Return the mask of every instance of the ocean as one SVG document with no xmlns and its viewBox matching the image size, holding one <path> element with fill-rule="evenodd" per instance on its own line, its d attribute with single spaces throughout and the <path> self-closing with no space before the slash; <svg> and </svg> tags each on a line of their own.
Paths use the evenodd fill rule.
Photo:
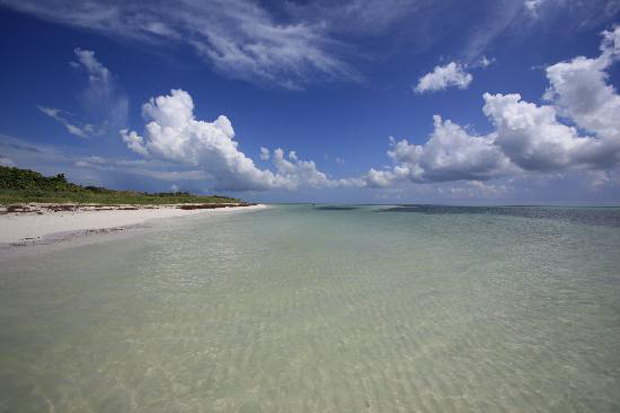
<svg viewBox="0 0 620 413">
<path fill-rule="evenodd" d="M 275 205 L 263 210 L 208 214 L 169 221 L 116 237 L 93 237 L 87 242 L 0 262 L 0 412 L 614 412 L 620 411 L 620 208 L 399 206 L 377 205 Z"/>
</svg>

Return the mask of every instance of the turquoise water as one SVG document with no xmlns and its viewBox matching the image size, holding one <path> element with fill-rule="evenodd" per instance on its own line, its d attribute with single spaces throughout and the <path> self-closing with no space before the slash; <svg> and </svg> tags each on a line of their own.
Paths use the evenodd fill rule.
<svg viewBox="0 0 620 413">
<path fill-rule="evenodd" d="M 101 237 L 100 241 L 0 262 L 0 411 L 13 412 L 218 412 L 620 412 L 620 208 L 576 208 L 334 207 L 298 205 L 235 213 L 213 214 L 168 222 L 118 238 Z"/>
</svg>

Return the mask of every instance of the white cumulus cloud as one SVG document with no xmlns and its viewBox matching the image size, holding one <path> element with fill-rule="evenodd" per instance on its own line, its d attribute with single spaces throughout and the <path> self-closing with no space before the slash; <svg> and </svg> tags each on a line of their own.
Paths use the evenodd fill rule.
<svg viewBox="0 0 620 413">
<path fill-rule="evenodd" d="M 170 95 L 153 98 L 143 105 L 143 115 L 148 121 L 145 128 L 145 138 L 132 131 L 122 130 L 121 134 L 128 147 L 138 153 L 164 159 L 170 161 L 202 168 L 216 180 L 216 189 L 253 190 L 262 190 L 274 187 L 280 183 L 275 175 L 267 170 L 261 170 L 256 167 L 253 161 L 238 150 L 238 143 L 234 139 L 234 131 L 231 123 L 226 116 L 220 116 L 213 122 L 195 120 L 193 112 L 194 107 L 192 97 L 184 90 L 172 90 Z"/>
<path fill-rule="evenodd" d="M 479 183 L 496 178 L 530 174 L 554 174 L 584 170 L 590 172 L 609 170 L 620 166 L 620 126 L 618 119 L 620 98 L 608 81 L 607 69 L 619 58 L 620 28 L 603 33 L 600 56 L 593 58 L 580 57 L 550 66 L 546 70 L 549 86 L 545 96 L 545 104 L 527 102 L 518 94 L 485 93 L 482 111 L 494 128 L 488 134 L 478 135 L 451 121 L 435 115 L 433 130 L 425 144 L 415 145 L 406 140 L 391 140 L 388 155 L 392 162 L 391 166 L 380 169 L 373 168 L 359 178 L 334 179 L 318 169 L 314 161 L 302 160 L 293 150 L 286 154 L 280 147 L 272 151 L 261 146 L 260 159 L 272 161 L 270 169 L 260 169 L 239 148 L 231 122 L 224 115 L 211 122 L 194 119 L 192 96 L 181 90 L 173 90 L 170 95 L 153 98 L 142 107 L 147 122 L 144 134 L 122 130 L 122 137 L 130 149 L 146 157 L 162 159 L 203 171 L 215 182 L 216 189 L 259 190 L 302 187 L 333 188 L 347 186 L 389 187 L 400 182 L 433 183 L 461 181 L 468 182 L 465 192 L 482 191 L 499 193 L 509 188 Z"/>
<path fill-rule="evenodd" d="M 467 68 L 463 65 L 454 61 L 453 61 L 443 66 L 436 66 L 432 72 L 426 74 L 419 79 L 418 83 L 414 89 L 415 93 L 421 93 L 445 90 L 450 87 L 456 87 L 460 89 L 466 89 L 473 80 L 473 75 L 467 72 Z"/>
<path fill-rule="evenodd" d="M 484 97 L 486 104 L 482 110 L 497 128 L 495 143 L 512 162 L 527 171 L 557 171 L 562 169 L 583 167 L 592 168 L 604 168 L 617 164 L 620 145 L 619 137 L 609 140 L 592 136 L 581 136 L 577 129 L 559 122 L 555 108 L 547 105 L 539 106 L 522 100 L 519 94 L 500 95 L 502 94 L 491 95 L 487 93 Z"/>
<path fill-rule="evenodd" d="M 333 187 L 352 184 L 352 182 L 341 180 L 333 180 L 318 169 L 313 161 L 301 160 L 293 150 L 285 158 L 283 150 L 279 148 L 273 151 L 272 162 L 276 171 L 258 168 L 252 160 L 239 150 L 239 144 L 235 139 L 235 132 L 229 119 L 222 115 L 212 122 L 197 120 L 193 114 L 194 105 L 191 96 L 183 90 L 172 90 L 170 95 L 153 98 L 143 105 L 143 115 L 147 120 L 144 136 L 134 131 L 121 130 L 122 139 L 131 150 L 144 156 L 162 159 L 204 170 L 215 182 L 215 189 L 244 191 L 245 190 L 264 190 L 276 188 L 294 189 L 300 186 L 321 187 Z M 261 148 L 261 158 L 266 159 L 270 151 L 266 148 Z"/>
<path fill-rule="evenodd" d="M 283 150 L 279 148 L 274 151 L 272 160 L 277 172 L 276 176 L 280 177 L 285 182 L 290 183 L 286 186 L 296 187 L 303 183 L 304 185 L 316 188 L 327 187 L 338 187 L 340 183 L 331 179 L 325 174 L 317 169 L 314 161 L 304 161 L 299 159 L 295 151 L 289 152 L 288 159 L 285 158 Z"/>
<path fill-rule="evenodd" d="M 572 119 L 579 127 L 604 137 L 620 137 L 620 96 L 608 82 L 607 69 L 620 58 L 620 27 L 616 27 L 613 31 L 604 31 L 601 47 L 601 54 L 596 58 L 577 57 L 570 61 L 558 63 L 547 68 L 546 73 L 550 85 L 544 96 L 558 108 L 561 114 Z"/>
<path fill-rule="evenodd" d="M 414 145 L 405 140 L 396 142 L 391 138 L 391 148 L 387 153 L 393 162 L 392 166 L 381 170 L 371 169 L 364 177 L 365 186 L 386 187 L 398 182 L 439 182 L 463 180 L 481 181 L 517 173 L 554 173 L 571 170 L 586 170 L 593 171 L 610 169 L 620 166 L 620 97 L 608 80 L 607 69 L 620 58 L 620 26 L 611 31 L 603 31 L 600 55 L 596 58 L 577 57 L 567 62 L 561 62 L 548 67 L 545 72 L 550 83 L 544 98 L 552 104 L 540 105 L 522 100 L 521 94 L 484 94 L 484 113 L 496 129 L 485 136 L 474 136 L 458 125 L 434 116 L 434 130 L 424 145 Z M 433 78 L 434 73 L 446 73 L 436 68 L 435 72 L 422 78 L 418 87 L 422 90 L 438 90 L 448 84 L 443 74 Z M 457 69 L 453 64 L 450 74 Z"/>
<path fill-rule="evenodd" d="M 260 159 L 263 160 L 269 160 L 270 158 L 270 152 L 268 148 L 262 147 L 260 149 Z"/>
<path fill-rule="evenodd" d="M 399 181 L 410 181 L 419 183 L 428 182 L 439 182 L 461 180 L 484 180 L 504 175 L 511 170 L 510 161 L 494 143 L 494 135 L 482 136 L 471 136 L 460 126 L 448 120 L 444 121 L 437 114 L 434 118 L 434 129 L 428 141 L 423 145 L 410 144 L 406 139 L 398 142 L 391 140 L 391 148 L 388 154 L 395 164 L 392 168 L 378 171 L 373 169 L 366 176 L 366 182 L 369 186 L 378 187 L 385 187 Z"/>
</svg>

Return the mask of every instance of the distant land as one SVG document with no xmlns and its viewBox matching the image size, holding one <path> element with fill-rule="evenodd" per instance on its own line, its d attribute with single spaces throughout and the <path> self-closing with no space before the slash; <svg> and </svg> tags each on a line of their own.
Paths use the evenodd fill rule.
<svg viewBox="0 0 620 413">
<path fill-rule="evenodd" d="M 237 198 L 215 195 L 204 196 L 191 194 L 186 192 L 171 192 L 153 193 L 107 189 L 102 187 L 80 185 L 69 182 L 63 174 L 48 177 L 36 171 L 21 168 L 0 166 L 0 205 L 6 205 L 34 203 L 69 204 L 131 205 L 201 204 L 199 205 L 223 204 L 248 205 Z M 191 205 L 186 205 L 188 210 Z M 186 209 L 183 205 L 179 208 Z"/>
</svg>

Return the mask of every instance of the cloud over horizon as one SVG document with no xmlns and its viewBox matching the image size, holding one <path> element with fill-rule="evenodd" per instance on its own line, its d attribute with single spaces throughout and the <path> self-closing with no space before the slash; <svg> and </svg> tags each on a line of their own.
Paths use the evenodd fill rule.
<svg viewBox="0 0 620 413">
<path fill-rule="evenodd" d="M 314 161 L 300 159 L 295 151 L 271 150 L 263 146 L 260 150 L 259 159 L 270 164 L 264 170 L 240 149 L 231 121 L 223 114 L 210 123 L 194 117 L 194 101 L 188 92 L 175 88 L 167 95 L 152 98 L 141 107 L 146 122 L 143 134 L 125 129 L 119 133 L 128 148 L 149 162 L 162 161 L 183 167 L 185 171 L 175 176 L 207 180 L 217 190 L 246 191 L 263 191 L 276 189 L 364 187 L 383 188 L 405 183 L 437 183 L 462 181 L 479 182 L 531 173 L 546 174 L 574 170 L 603 171 L 620 166 L 620 122 L 615 114 L 620 112 L 620 97 L 608 81 L 607 69 L 620 59 L 620 27 L 613 30 L 603 32 L 599 56 L 594 58 L 578 57 L 548 66 L 545 70 L 548 86 L 543 98 L 547 104 L 540 105 L 523 100 L 520 94 L 484 93 L 482 111 L 495 130 L 485 135 L 474 135 L 467 129 L 436 114 L 433 119 L 433 130 L 426 142 L 418 145 L 391 138 L 387 155 L 394 165 L 381 169 L 371 168 L 366 174 L 345 178 L 333 178 L 318 169 Z M 112 89 L 109 70 L 98 61 L 92 51 L 75 49 L 81 66 L 88 74 L 92 92 L 103 99 Z M 80 136 L 93 129 L 92 125 L 75 126 L 63 117 L 59 109 L 38 106 L 42 112 L 64 124 L 69 131 Z M 424 83 L 424 90 L 437 90 L 452 84 L 444 75 Z M 101 158 L 91 157 L 80 161 L 78 166 L 102 168 L 106 161 Z M 174 171 L 169 170 L 164 173 L 156 172 L 146 174 L 174 177 Z M 454 61 L 444 67 L 460 70 Z M 598 174 L 595 181 L 605 183 L 605 176 Z M 468 187 L 480 191 L 482 187 Z"/>
<path fill-rule="evenodd" d="M 239 150 L 239 144 L 235 139 L 235 132 L 229 119 L 222 114 L 213 122 L 197 120 L 194 116 L 194 104 L 189 92 L 174 88 L 169 95 L 152 98 L 142 106 L 143 115 L 147 122 L 144 136 L 125 129 L 120 131 L 123 140 L 131 150 L 145 157 L 156 158 L 194 167 L 205 171 L 214 182 L 216 190 L 249 191 L 261 191 L 278 188 L 294 189 L 301 186 L 318 187 L 334 187 L 353 184 L 344 180 L 336 181 L 331 179 L 324 173 L 318 170 L 314 162 L 299 159 L 296 152 L 290 151 L 287 158 L 281 148 L 274 149 L 272 157 L 268 148 L 261 148 L 261 159 L 266 160 L 270 158 L 275 168 L 275 173 L 270 170 L 258 168 L 252 159 Z"/>
<path fill-rule="evenodd" d="M 226 116 L 221 115 L 213 122 L 195 120 L 193 112 L 194 107 L 192 97 L 184 90 L 172 90 L 170 95 L 153 98 L 143 105 L 143 115 L 147 121 L 144 138 L 135 131 L 121 130 L 122 139 L 131 150 L 143 156 L 163 159 L 203 170 L 215 181 L 215 188 L 239 191 L 282 188 L 293 189 L 304 186 L 319 188 L 354 187 L 388 187 L 402 182 L 425 183 L 459 181 L 482 181 L 528 173 L 554 173 L 569 170 L 604 170 L 620 166 L 620 122 L 612 113 L 620 113 L 620 97 L 607 82 L 606 70 L 620 56 L 620 27 L 602 33 L 601 54 L 596 58 L 579 57 L 547 67 L 546 72 L 549 83 L 545 98 L 556 105 L 537 105 L 523 100 L 520 94 L 485 93 L 482 111 L 496 130 L 484 136 L 473 135 L 461 126 L 438 115 L 434 116 L 434 129 L 426 143 L 419 145 L 391 139 L 388 154 L 394 165 L 384 169 L 371 169 L 364 176 L 342 179 L 332 179 L 318 169 L 313 161 L 300 160 L 293 150 L 286 157 L 282 149 L 270 150 L 262 146 L 259 158 L 264 161 L 271 160 L 275 171 L 258 168 L 252 159 L 239 150 L 232 124 Z M 589 134 L 583 134 L 575 127 L 561 122 L 562 116 L 570 119 Z"/>
<path fill-rule="evenodd" d="M 270 3 L 253 0 L 182 0 L 174 5 L 138 1 L 0 0 L 4 18 L 15 20 L 16 44 L 26 44 L 35 32 L 51 42 L 20 48 L 8 43 L 4 51 L 12 57 L 3 64 L 5 133 L 68 152 L 67 158 L 53 151 L 47 168 L 57 159 L 68 170 L 107 182 L 106 172 L 136 189 L 143 178 L 147 188 L 175 187 L 201 191 L 221 190 L 248 191 L 250 196 L 281 197 L 298 200 L 318 192 L 337 199 L 342 193 L 395 194 L 402 190 L 412 194 L 441 193 L 446 196 L 501 196 L 522 185 L 543 185 L 565 176 L 595 191 L 612 191 L 620 171 L 620 98 L 616 89 L 620 31 L 611 26 L 620 12 L 615 0 L 539 0 L 463 2 L 456 1 L 360 0 Z M 38 166 L 32 155 L 4 145 L 0 160 L 6 164 Z M 384 145 L 381 136 L 397 136 Z M 10 39 L 12 27 L 5 27 L 4 36 Z M 281 89 L 306 91 L 291 94 Z M 527 47 L 536 38 L 536 47 Z"/>
<path fill-rule="evenodd" d="M 620 58 L 620 27 L 602 33 L 601 54 L 596 58 L 576 57 L 570 61 L 558 63 L 545 68 L 549 86 L 544 98 L 555 105 L 537 105 L 523 100 L 520 94 L 484 94 L 483 112 L 496 130 L 485 136 L 472 136 L 460 126 L 449 121 L 443 121 L 439 115 L 434 117 L 434 130 L 424 145 L 412 145 L 407 140 L 391 141 L 392 148 L 388 153 L 395 166 L 381 170 L 371 169 L 365 176 L 366 185 L 373 187 L 385 187 L 400 182 L 438 182 L 462 180 L 485 180 L 517 173 L 559 172 L 572 169 L 602 170 L 620 166 L 620 122 L 617 115 L 620 111 L 620 97 L 611 85 L 606 83 L 608 76 L 605 70 Z M 561 122 L 561 117 L 565 117 L 590 134 L 581 134 L 577 128 Z"/>
</svg>

